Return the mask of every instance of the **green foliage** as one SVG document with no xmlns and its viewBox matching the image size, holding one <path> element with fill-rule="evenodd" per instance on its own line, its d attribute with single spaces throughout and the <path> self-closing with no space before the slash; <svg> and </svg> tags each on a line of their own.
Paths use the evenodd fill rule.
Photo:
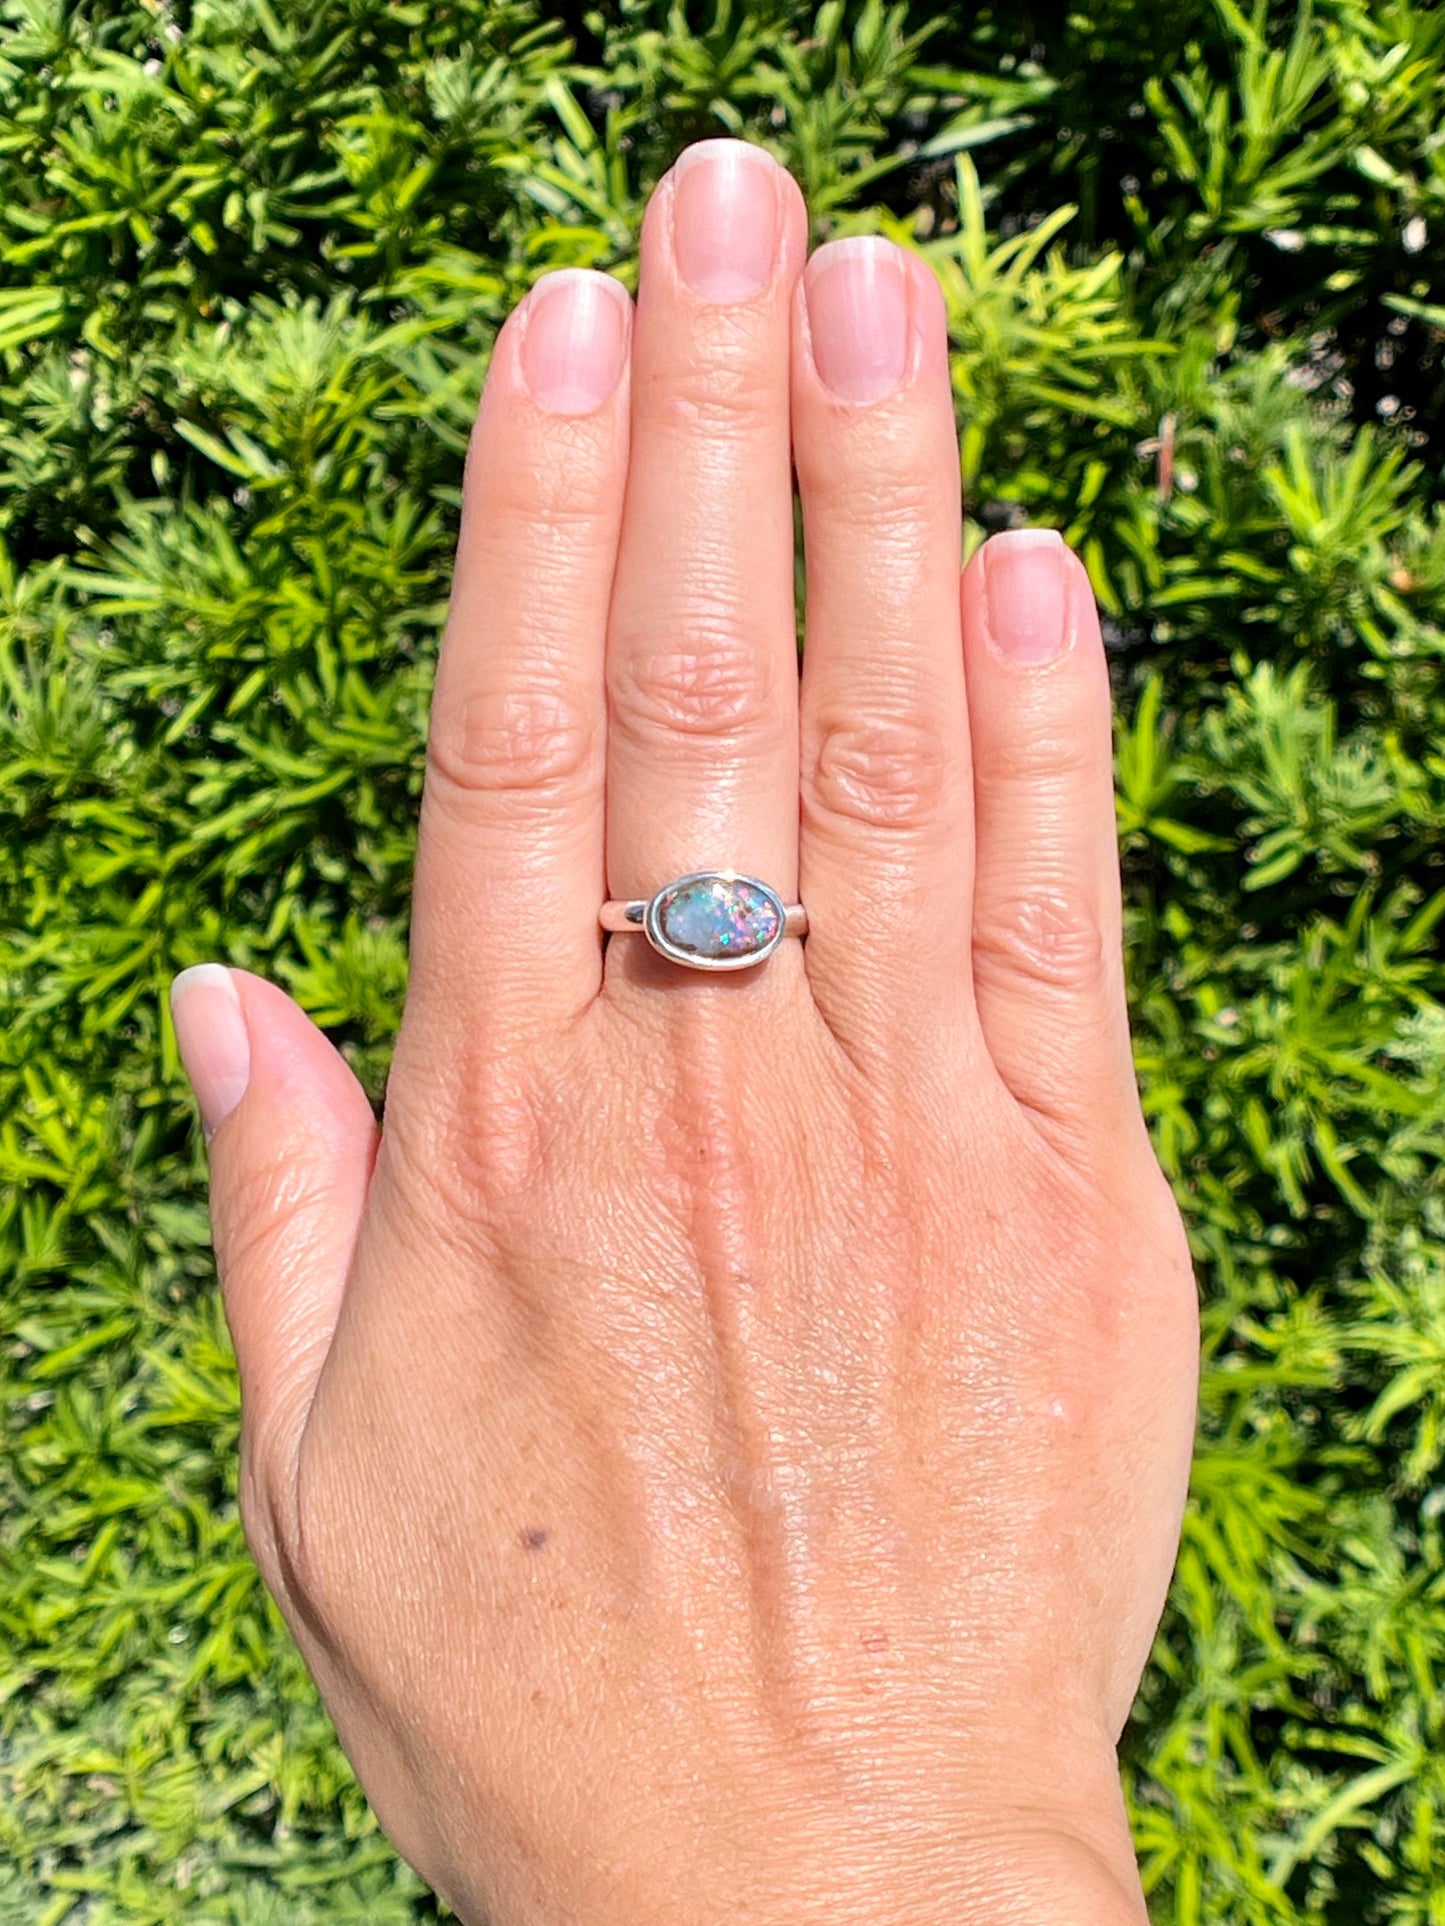
<svg viewBox="0 0 1445 1926">
<path fill-rule="evenodd" d="M 1189 1217 L 1206 1304 L 1199 1462 L 1172 1602 L 1124 1744 L 1126 1781 L 1155 1917 L 1184 1926 L 1422 1926 L 1445 1919 L 1445 1198 L 1445 1036 L 1439 934 L 1445 915 L 1445 514 L 1438 424 L 1445 391 L 1445 14 L 1423 0 L 1103 0 L 939 14 L 833 0 L 719 0 L 712 10 L 623 0 L 565 19 L 522 0 L 0 0 L 0 1365 L 8 1429 L 0 1489 L 0 1926 L 273 1926 L 438 1916 L 380 1839 L 238 1533 L 234 1483 L 236 1387 L 207 1245 L 203 1157 L 188 1117 L 163 995 L 175 968 L 218 955 L 277 976 L 335 1033 L 378 1095 L 404 987 L 407 898 L 427 694 L 445 599 L 463 446 L 496 326 L 540 271 L 581 262 L 631 276 L 645 195 L 685 140 L 722 129 L 764 140 L 805 184 L 818 237 L 879 228 L 925 253 L 951 313 L 971 540 L 1023 518 L 1056 523 L 1082 551 L 1111 621 L 1139 1066 L 1158 1146 Z"/>
</svg>

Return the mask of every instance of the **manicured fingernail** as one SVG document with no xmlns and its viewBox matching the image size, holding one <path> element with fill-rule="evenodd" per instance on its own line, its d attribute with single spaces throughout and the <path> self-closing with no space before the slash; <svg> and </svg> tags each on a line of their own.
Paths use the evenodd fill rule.
<svg viewBox="0 0 1445 1926">
<path fill-rule="evenodd" d="M 170 994 L 173 1019 L 181 1054 L 197 1099 L 207 1140 L 245 1095 L 250 1075 L 250 1039 L 231 972 L 219 964 L 204 964 L 181 971 L 172 982 Z"/>
<path fill-rule="evenodd" d="M 859 236 L 828 243 L 816 250 L 805 268 L 804 285 L 814 362 L 823 381 L 836 396 L 857 403 L 877 402 L 891 393 L 900 384 L 909 362 L 910 330 L 906 267 L 899 249 L 879 236 Z"/>
<path fill-rule="evenodd" d="M 534 397 L 545 410 L 558 415 L 580 415 L 592 412 L 612 395 L 622 372 L 628 343 L 629 301 L 626 289 L 613 277 L 593 270 L 563 269 L 542 276 L 528 296 L 525 330 L 520 353 L 523 374 Z"/>
<path fill-rule="evenodd" d="M 1022 664 L 1042 664 L 1059 655 L 1069 640 L 1068 596 L 1066 551 L 1059 533 L 1051 529 L 1022 529 L 991 537 L 982 550 L 988 639 L 995 652 L 1007 660 Z"/>
<path fill-rule="evenodd" d="M 770 282 L 777 259 L 781 203 L 777 188 L 778 166 L 764 148 L 741 140 L 718 139 L 699 142 L 685 149 L 674 164 L 672 211 L 674 255 L 680 275 L 693 291 L 717 302 L 744 301 L 758 294 Z"/>
</svg>

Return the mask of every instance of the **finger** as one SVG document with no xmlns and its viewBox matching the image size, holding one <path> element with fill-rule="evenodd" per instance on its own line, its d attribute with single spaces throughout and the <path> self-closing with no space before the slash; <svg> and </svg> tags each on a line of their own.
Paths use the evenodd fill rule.
<svg viewBox="0 0 1445 1926">
<path fill-rule="evenodd" d="M 433 698 L 413 904 L 412 963 L 406 1018 L 409 1048 L 442 1065 L 463 1060 L 461 1044 L 486 1023 L 516 1034 L 520 1022 L 550 1022 L 586 1007 L 600 983 L 605 739 L 604 645 L 627 458 L 629 297 L 618 282 L 598 272 L 566 270 L 543 276 L 499 334 L 469 452 L 453 590 Z"/>
<path fill-rule="evenodd" d="M 968 1017 L 972 793 L 957 588 L 961 538 L 960 474 L 942 293 L 926 263 L 878 237 L 859 237 L 825 245 L 809 261 L 795 305 L 793 416 L 807 568 L 807 608 L 802 685 L 801 886 L 810 921 L 805 960 L 815 1000 L 833 1031 L 859 1053 L 897 1056 L 908 1040 L 930 1050 L 936 1039 L 923 1014 L 944 1022 Z"/>
<path fill-rule="evenodd" d="M 687 149 L 655 193 L 644 224 L 633 356 L 633 407 L 630 467 L 608 646 L 609 721 L 607 871 L 611 895 L 642 896 L 686 871 L 731 866 L 759 876 L 787 897 L 796 889 L 797 673 L 787 375 L 789 296 L 805 251 L 805 215 L 797 185 L 763 150 L 737 140 L 707 140 Z"/>
<path fill-rule="evenodd" d="M 993 537 L 973 559 L 962 580 L 963 627 L 975 770 L 977 873 L 974 897 L 973 965 L 980 1022 L 993 1060 L 1015 1097 L 1052 1129 L 1079 1143 L 1108 1141 L 1142 1128 L 1130 1049 L 1123 967 L 1109 683 L 1095 602 L 1084 567 L 1052 530 L 1024 530 Z"/>
<path fill-rule="evenodd" d="M 212 1228 L 227 1320 L 232 1334 L 242 1391 L 243 1506 L 248 1530 L 285 1502 L 310 1399 L 333 1336 L 366 1199 L 379 1136 L 369 1101 L 344 1060 L 315 1025 L 281 989 L 247 972 L 209 964 L 182 971 L 170 990 L 176 1035 L 210 1142 Z"/>
</svg>

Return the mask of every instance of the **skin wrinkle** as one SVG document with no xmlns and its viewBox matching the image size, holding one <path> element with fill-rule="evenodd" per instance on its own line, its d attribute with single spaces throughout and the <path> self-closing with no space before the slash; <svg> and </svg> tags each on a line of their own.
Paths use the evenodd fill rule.
<svg viewBox="0 0 1445 1926">
<path fill-rule="evenodd" d="M 740 596 L 756 593 L 760 603 L 766 592 L 782 610 L 787 584 L 785 578 L 762 590 L 755 553 L 748 568 L 735 549 L 722 540 L 712 522 L 711 490 L 722 485 L 715 467 L 693 484 L 683 477 L 674 484 L 673 512 L 682 524 L 688 566 L 685 576 L 656 582 L 645 606 L 620 605 L 610 616 L 610 640 L 630 651 L 649 652 L 676 640 L 679 628 L 735 646 L 739 643 Z M 762 548 L 785 558 L 791 545 L 786 529 L 761 541 Z"/>
<path fill-rule="evenodd" d="M 913 722 L 831 718 L 822 724 L 812 755 L 809 775 L 810 807 L 820 815 L 871 828 L 915 834 L 937 833 L 938 802 L 951 783 L 963 775 L 938 728 Z"/>
<path fill-rule="evenodd" d="M 670 632 L 674 647 L 660 652 L 620 650 L 609 699 L 612 724 L 657 753 L 695 753 L 698 738 L 726 743 L 732 755 L 754 761 L 758 755 L 776 754 L 781 737 L 776 696 L 765 661 L 737 639 L 736 617 L 724 621 L 701 617 L 695 607 Z"/>
<path fill-rule="evenodd" d="M 503 794 L 525 803 L 544 823 L 558 787 L 586 788 L 602 775 L 602 715 L 591 707 L 571 703 L 555 678 L 549 686 L 540 679 L 536 689 L 479 690 L 453 711 L 451 725 L 431 732 L 427 773 L 440 779 L 444 787 L 468 796 L 477 792 Z"/>
<path fill-rule="evenodd" d="M 779 402 L 780 379 L 776 370 L 758 371 L 759 324 L 757 317 L 722 306 L 710 309 L 704 337 L 692 353 L 671 358 L 664 368 L 654 362 L 649 378 L 634 388 L 658 430 L 676 445 L 676 459 L 683 474 L 698 466 L 700 449 L 723 464 L 740 462 L 752 472 L 748 451 L 760 436 L 772 436 Z"/>
<path fill-rule="evenodd" d="M 692 499 L 693 491 L 680 485 L 674 511 L 686 525 L 685 538 L 689 566 L 685 579 L 657 582 L 644 610 L 622 605 L 611 619 L 610 644 L 613 665 L 630 656 L 648 657 L 683 647 L 689 653 L 733 659 L 759 655 L 759 644 L 770 632 L 763 626 L 790 617 L 786 576 L 758 566 L 761 560 L 787 563 L 791 544 L 776 539 L 762 547 L 776 550 L 776 556 L 753 555 L 751 568 L 720 541 L 710 525 L 708 503 Z M 770 660 L 757 660 L 754 668 L 767 687 L 776 665 Z"/>
</svg>

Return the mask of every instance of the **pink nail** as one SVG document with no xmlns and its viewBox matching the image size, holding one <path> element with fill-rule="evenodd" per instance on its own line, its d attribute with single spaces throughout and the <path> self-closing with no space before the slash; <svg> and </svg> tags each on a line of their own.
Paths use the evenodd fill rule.
<svg viewBox="0 0 1445 1926">
<path fill-rule="evenodd" d="M 537 402 L 550 413 L 573 416 L 594 412 L 613 392 L 621 375 L 628 342 L 630 301 L 625 288 L 613 277 L 593 270 L 563 269 L 542 276 L 528 295 L 520 358 L 524 377 Z"/>
<path fill-rule="evenodd" d="M 173 1019 L 180 1051 L 197 1099 L 207 1140 L 243 1099 L 250 1077 L 250 1038 L 231 971 L 218 964 L 204 964 L 181 971 L 173 980 L 170 992 Z"/>
<path fill-rule="evenodd" d="M 838 397 L 857 403 L 875 403 L 894 391 L 906 372 L 911 347 L 906 265 L 898 248 L 880 237 L 859 236 L 825 244 L 808 261 L 804 282 L 814 362 L 823 381 Z"/>
<path fill-rule="evenodd" d="M 1066 550 L 1058 531 L 1041 528 L 1010 531 L 991 538 L 982 550 L 988 640 L 998 655 L 1019 664 L 1043 664 L 1061 653 L 1070 639 Z"/>
<path fill-rule="evenodd" d="M 742 302 L 760 293 L 772 278 L 778 251 L 780 216 L 776 161 L 762 148 L 742 140 L 721 139 L 698 142 L 683 151 L 674 164 L 672 212 L 674 258 L 680 275 L 693 291 L 717 302 Z"/>
</svg>

